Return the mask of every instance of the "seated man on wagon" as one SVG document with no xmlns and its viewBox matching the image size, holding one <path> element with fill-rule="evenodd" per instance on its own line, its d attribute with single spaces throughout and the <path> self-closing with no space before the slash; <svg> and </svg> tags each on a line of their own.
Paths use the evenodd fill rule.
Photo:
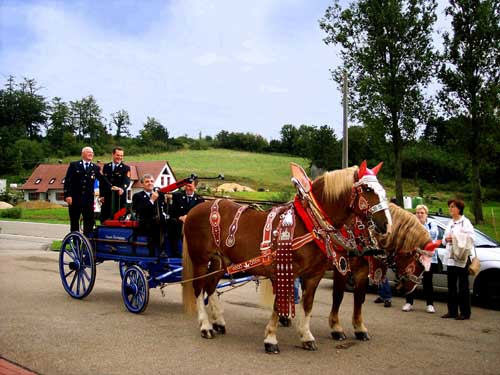
<svg viewBox="0 0 500 375">
<path fill-rule="evenodd" d="M 164 237 L 166 217 L 165 210 L 166 205 L 165 196 L 162 192 L 154 191 L 154 186 L 155 178 L 150 174 L 145 174 L 141 179 L 143 187 L 143 191 L 135 193 L 132 198 L 132 209 L 135 213 L 139 226 L 139 230 L 143 233 L 148 236 L 148 246 L 152 256 L 155 249 L 160 249 L 160 256 L 163 251 L 164 247 L 163 241 Z"/>
<path fill-rule="evenodd" d="M 196 183 L 194 181 L 185 185 L 183 190 L 172 193 L 172 201 L 169 208 L 169 217 L 167 225 L 167 232 L 168 234 L 170 247 L 173 255 L 180 257 L 178 245 L 178 241 L 182 238 L 183 232 L 183 224 L 188 213 L 193 207 L 200 203 L 204 202 L 204 198 L 196 193 Z"/>
</svg>

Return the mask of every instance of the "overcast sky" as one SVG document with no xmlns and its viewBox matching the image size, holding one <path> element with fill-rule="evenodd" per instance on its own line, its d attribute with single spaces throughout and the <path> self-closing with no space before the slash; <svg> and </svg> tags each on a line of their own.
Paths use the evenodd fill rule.
<svg viewBox="0 0 500 375">
<path fill-rule="evenodd" d="M 25 77 L 35 79 L 42 88 L 40 94 L 49 99 L 58 96 L 68 103 L 93 94 L 108 121 L 111 113 L 124 109 L 129 112 L 134 136 L 141 129 L 148 116 L 156 118 L 167 128 L 171 136 L 215 135 L 222 130 L 260 134 L 268 139 L 278 139 L 281 127 L 285 124 L 329 125 L 340 138 L 342 126 L 341 95 L 328 70 L 341 64 L 334 48 L 323 43 L 325 35 L 317 23 L 333 0 L 93 0 L 67 1 L 29 0 L 0 0 L 0 77 L 3 85 L 11 74 L 19 82 Z"/>
</svg>

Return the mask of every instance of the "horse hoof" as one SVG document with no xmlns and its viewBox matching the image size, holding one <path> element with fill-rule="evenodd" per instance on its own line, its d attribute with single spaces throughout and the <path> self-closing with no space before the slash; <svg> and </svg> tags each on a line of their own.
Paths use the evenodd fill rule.
<svg viewBox="0 0 500 375">
<path fill-rule="evenodd" d="M 318 349 L 318 348 L 315 342 L 316 341 L 305 341 L 307 342 L 302 342 L 302 346 L 304 350 L 313 351 L 319 350 Z"/>
<path fill-rule="evenodd" d="M 283 316 L 282 316 L 280 317 L 279 318 L 279 323 L 284 327 L 290 327 L 292 323 L 291 319 L 287 317 Z"/>
<path fill-rule="evenodd" d="M 280 352 L 280 350 L 278 344 L 273 344 L 265 343 L 265 352 L 268 354 L 279 354 Z"/>
<path fill-rule="evenodd" d="M 370 337 L 367 332 L 355 332 L 355 336 L 357 340 L 363 341 L 367 341 L 370 340 Z"/>
<path fill-rule="evenodd" d="M 220 334 L 226 334 L 226 327 L 222 325 L 217 324 L 213 324 L 213 327 L 216 332 Z"/>
<path fill-rule="evenodd" d="M 215 338 L 215 331 L 211 329 L 205 329 L 201 330 L 201 337 L 207 339 L 211 339 Z"/>
<path fill-rule="evenodd" d="M 347 338 L 344 332 L 331 332 L 331 335 L 334 340 L 339 341 L 343 341 L 347 339 Z"/>
</svg>

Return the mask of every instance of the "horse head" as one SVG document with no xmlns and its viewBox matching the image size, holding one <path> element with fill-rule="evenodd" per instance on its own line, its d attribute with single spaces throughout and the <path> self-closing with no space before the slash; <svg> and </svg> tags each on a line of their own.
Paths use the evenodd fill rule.
<svg viewBox="0 0 500 375">
<path fill-rule="evenodd" d="M 362 218 L 366 218 L 373 222 L 376 232 L 380 234 L 386 234 L 390 233 L 392 225 L 392 221 L 387 202 L 385 190 L 376 177 L 382 166 L 383 162 L 371 169 L 368 168 L 365 160 L 361 164 L 355 177 L 356 181 L 354 184 L 351 197 L 351 205 L 353 210 L 356 215 Z"/>
<path fill-rule="evenodd" d="M 441 240 L 435 240 L 427 243 L 424 248 L 405 252 L 397 252 L 394 258 L 394 262 L 393 267 L 397 277 L 398 281 L 396 288 L 407 293 L 411 293 L 421 282 L 423 272 L 430 269 L 431 260 L 436 247 L 437 247 L 441 244 Z"/>
</svg>

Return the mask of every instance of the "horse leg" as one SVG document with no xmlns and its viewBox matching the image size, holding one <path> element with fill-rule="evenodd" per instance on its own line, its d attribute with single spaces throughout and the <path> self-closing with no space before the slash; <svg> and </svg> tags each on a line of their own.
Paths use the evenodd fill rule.
<svg viewBox="0 0 500 375">
<path fill-rule="evenodd" d="M 319 274 L 313 277 L 305 278 L 303 280 L 303 293 L 300 306 L 303 307 L 298 309 L 299 313 L 297 328 L 298 333 L 299 333 L 303 349 L 311 351 L 314 351 L 318 349 L 315 339 L 310 330 L 310 323 L 315 292 L 324 272 L 320 272 Z"/>
<path fill-rule="evenodd" d="M 362 306 L 365 300 L 367 286 L 368 284 L 368 275 L 369 269 L 367 261 L 362 257 L 355 257 L 355 267 L 356 271 L 353 273 L 354 279 L 354 306 L 352 319 L 352 323 L 354 330 L 356 339 L 363 341 L 371 340 L 367 329 L 363 322 L 362 310 Z"/>
<path fill-rule="evenodd" d="M 196 300 L 196 304 L 198 316 L 198 321 L 200 328 L 201 336 L 204 338 L 211 339 L 215 337 L 215 333 L 207 311 L 205 307 L 204 298 L 205 278 L 201 278 L 193 280 L 193 287 Z M 194 274 L 193 274 L 195 278 L 201 275 L 207 274 L 207 265 L 193 265 Z"/>
<path fill-rule="evenodd" d="M 265 352 L 269 354 L 279 354 L 280 352 L 277 338 L 276 334 L 278 325 L 279 318 L 274 308 L 270 320 L 266 326 L 264 343 L 265 347 Z"/>
<path fill-rule="evenodd" d="M 329 324 L 331 332 L 331 335 L 334 340 L 341 341 L 346 340 L 346 336 L 344 332 L 343 328 L 340 323 L 339 314 L 340 307 L 343 300 L 345 288 L 346 280 L 346 276 L 341 274 L 338 270 L 334 269 L 333 273 L 334 277 L 332 296 L 332 307 L 329 318 Z"/>
<path fill-rule="evenodd" d="M 215 332 L 209 318 L 209 316 L 205 307 L 204 297 L 201 292 L 196 299 L 196 302 L 198 314 L 198 321 L 202 338 L 211 339 L 215 337 Z"/>
<path fill-rule="evenodd" d="M 226 333 L 226 323 L 223 314 L 223 309 L 218 297 L 216 293 L 212 293 L 208 298 L 208 305 L 207 307 L 210 320 L 212 323 L 213 328 L 217 333 L 224 334 Z"/>
<path fill-rule="evenodd" d="M 207 307 L 209 318 L 212 323 L 213 329 L 217 332 L 221 334 L 226 334 L 226 323 L 223 314 L 223 309 L 217 294 L 216 289 L 217 285 L 221 278 L 222 274 L 221 271 L 220 275 L 215 275 L 206 280 L 205 289 L 208 296 L 208 303 Z M 212 258 L 210 264 L 209 269 L 209 273 L 220 271 L 223 269 L 222 263 L 219 258 Z"/>
</svg>

